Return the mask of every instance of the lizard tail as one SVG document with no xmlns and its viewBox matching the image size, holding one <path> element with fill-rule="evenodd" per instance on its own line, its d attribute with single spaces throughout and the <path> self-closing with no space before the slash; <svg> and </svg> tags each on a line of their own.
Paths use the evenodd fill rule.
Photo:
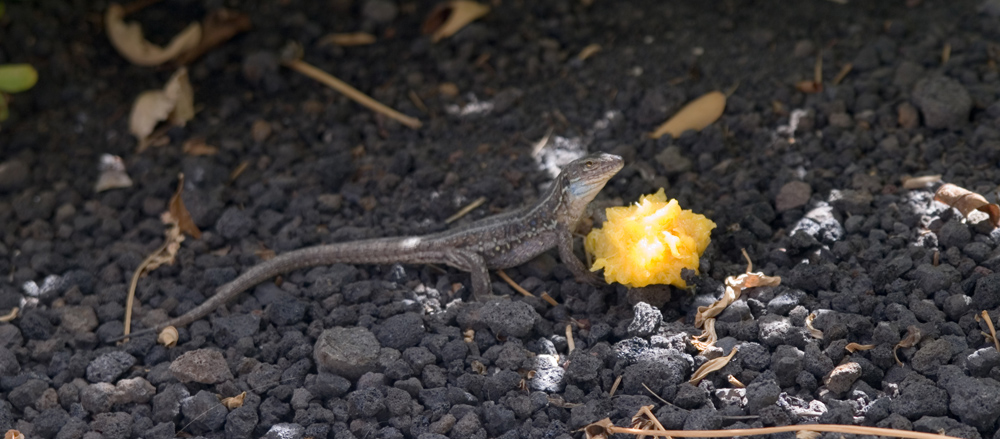
<svg viewBox="0 0 1000 439">
<path fill-rule="evenodd" d="M 179 316 L 148 329 L 141 330 L 109 341 L 115 341 L 161 331 L 168 326 L 183 327 L 206 316 L 239 294 L 272 277 L 303 268 L 339 263 L 358 264 L 386 264 L 401 263 L 406 264 L 439 263 L 445 262 L 439 252 L 427 251 L 423 243 L 425 238 L 417 237 L 404 237 L 367 240 L 314 246 L 286 252 L 252 267 L 233 280 L 219 287 L 214 295 L 196 307 Z"/>
</svg>

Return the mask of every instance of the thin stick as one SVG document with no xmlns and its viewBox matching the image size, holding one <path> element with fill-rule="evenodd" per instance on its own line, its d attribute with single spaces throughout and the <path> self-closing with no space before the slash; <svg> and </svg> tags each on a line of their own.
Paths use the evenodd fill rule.
<svg viewBox="0 0 1000 439">
<path fill-rule="evenodd" d="M 647 435 L 665 437 L 671 436 L 676 437 L 702 437 L 706 438 L 723 437 L 750 436 L 788 432 L 807 431 L 834 432 L 853 434 L 897 437 L 913 439 L 959 439 L 952 436 L 884 428 L 829 424 L 802 424 L 760 428 L 717 430 L 648 430 L 611 426 L 607 428 L 608 433 L 620 434 Z"/>
<path fill-rule="evenodd" d="M 418 119 L 405 115 L 375 100 L 335 77 L 301 60 L 282 60 L 283 65 L 322 83 L 339 92 L 363 106 L 393 119 L 413 129 L 418 129 L 423 125 Z"/>
<path fill-rule="evenodd" d="M 445 224 L 449 224 L 459 219 L 480 206 L 487 200 L 486 197 L 479 197 L 445 220 Z"/>
<path fill-rule="evenodd" d="M 560 304 L 546 292 L 544 292 L 539 296 L 548 303 L 553 306 L 557 306 Z"/>
<path fill-rule="evenodd" d="M 0 318 L 0 322 L 9 322 L 15 319 L 17 316 L 19 312 L 19 307 L 13 307 L 11 311 L 7 314 L 1 317 Z"/>
</svg>

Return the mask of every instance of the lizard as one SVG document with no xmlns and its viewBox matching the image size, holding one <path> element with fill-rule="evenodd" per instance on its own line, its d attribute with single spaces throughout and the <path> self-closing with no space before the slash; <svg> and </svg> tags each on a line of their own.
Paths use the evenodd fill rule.
<svg viewBox="0 0 1000 439">
<path fill-rule="evenodd" d="M 585 213 L 587 206 L 604 186 L 624 165 L 621 156 L 604 153 L 598 153 L 575 160 L 564 167 L 551 186 L 536 203 L 512 211 L 491 216 L 465 225 L 428 235 L 379 238 L 318 245 L 289 251 L 253 266 L 233 280 L 217 288 L 215 294 L 196 307 L 179 316 L 157 325 L 119 338 L 136 337 L 159 331 L 168 326 L 183 327 L 206 316 L 239 294 L 269 278 L 303 268 L 339 263 L 352 264 L 443 264 L 471 273 L 472 294 L 481 301 L 493 297 L 488 270 L 510 268 L 522 264 L 557 246 L 560 259 L 578 279 L 593 283 L 597 279 L 574 254 L 572 232 Z"/>
</svg>

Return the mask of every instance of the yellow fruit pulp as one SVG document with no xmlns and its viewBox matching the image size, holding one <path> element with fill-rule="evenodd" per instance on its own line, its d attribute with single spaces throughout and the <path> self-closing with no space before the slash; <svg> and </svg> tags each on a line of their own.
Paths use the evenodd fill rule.
<svg viewBox="0 0 1000 439">
<path fill-rule="evenodd" d="M 633 287 L 641 287 L 653 284 L 669 284 L 685 289 L 686 283 L 681 277 L 681 269 L 686 268 L 697 271 L 700 257 L 709 244 L 711 231 L 717 225 L 702 215 L 694 213 L 690 210 L 682 210 L 675 199 L 667 200 L 662 187 L 656 194 L 643 196 L 634 206 L 614 207 L 606 209 L 607 220 L 601 229 L 594 229 L 585 239 L 586 248 L 596 258 L 590 271 L 604 270 L 605 281 L 616 282 Z"/>
</svg>

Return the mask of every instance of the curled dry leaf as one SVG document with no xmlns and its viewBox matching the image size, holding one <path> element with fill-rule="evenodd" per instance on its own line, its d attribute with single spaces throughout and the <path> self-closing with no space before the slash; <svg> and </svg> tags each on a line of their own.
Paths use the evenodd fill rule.
<svg viewBox="0 0 1000 439">
<path fill-rule="evenodd" d="M 857 351 L 862 351 L 874 349 L 876 346 L 872 344 L 867 345 L 863 345 L 853 342 L 846 344 L 845 348 L 847 351 L 853 353 Z"/>
<path fill-rule="evenodd" d="M 185 65 L 195 60 L 214 48 L 229 40 L 239 33 L 247 31 L 253 27 L 249 16 L 240 12 L 222 8 L 212 11 L 204 19 L 202 25 L 202 35 L 197 45 L 180 54 L 177 60 L 178 64 Z"/>
<path fill-rule="evenodd" d="M 9 429 L 5 434 L 4 439 L 25 439 L 25 438 L 24 434 L 19 431 L 15 429 Z"/>
<path fill-rule="evenodd" d="M 133 182 L 127 173 L 122 159 L 118 156 L 110 154 L 102 154 L 99 166 L 100 174 L 93 190 L 97 193 L 112 189 L 132 187 Z"/>
<path fill-rule="evenodd" d="M 935 175 L 931 175 L 918 177 L 907 178 L 902 183 L 903 188 L 908 190 L 925 188 L 934 184 L 941 182 L 941 177 L 940 173 Z"/>
<path fill-rule="evenodd" d="M 585 439 L 608 439 L 611 435 L 608 428 L 615 426 L 609 418 L 605 418 L 595 422 L 584 427 Z"/>
<path fill-rule="evenodd" d="M 995 345 L 995 349 L 1000 353 L 1000 340 L 998 340 L 995 327 L 993 323 L 992 319 L 987 311 L 983 310 L 980 314 L 982 318 L 986 323 L 990 332 L 990 337 L 993 341 Z"/>
<path fill-rule="evenodd" d="M 903 367 L 903 363 L 899 359 L 897 355 L 897 350 L 900 348 L 907 348 L 915 346 L 919 342 L 922 337 L 922 333 L 918 327 L 912 325 L 909 326 L 907 335 L 893 347 L 893 352 L 896 363 Z"/>
<path fill-rule="evenodd" d="M 715 328 L 715 323 L 716 319 L 713 317 L 705 320 L 703 326 L 703 331 L 700 335 L 693 337 L 691 342 L 701 353 L 714 345 L 718 338 Z"/>
<path fill-rule="evenodd" d="M 688 129 L 700 130 L 715 122 L 723 113 L 726 103 L 726 96 L 718 91 L 712 91 L 692 101 L 683 107 L 678 112 L 649 135 L 652 139 L 657 139 L 668 133 L 676 138 Z"/>
<path fill-rule="evenodd" d="M 227 409 L 232 410 L 240 407 L 243 405 L 246 395 L 245 391 L 240 394 L 235 396 L 221 399 L 221 402 Z"/>
<path fill-rule="evenodd" d="M 985 213 L 989 216 L 989 220 L 994 228 L 1000 226 L 1000 206 L 988 202 L 983 196 L 953 184 L 948 183 L 943 185 L 936 191 L 934 199 L 958 210 L 966 217 L 972 212 L 977 210 Z"/>
<path fill-rule="evenodd" d="M 813 327 L 812 324 L 816 317 L 815 313 L 810 313 L 805 320 L 805 324 L 809 333 L 814 338 L 819 339 L 823 339 L 823 332 Z"/>
<path fill-rule="evenodd" d="M 731 360 L 738 350 L 737 346 L 734 346 L 729 355 L 713 359 L 706 362 L 696 370 L 689 382 L 691 384 L 697 386 L 700 381 L 706 377 L 710 373 L 722 369 Z"/>
<path fill-rule="evenodd" d="M 776 286 L 780 284 L 781 278 L 777 276 L 766 276 L 762 272 L 752 273 L 748 272 L 735 277 L 731 276 L 725 280 L 726 288 L 724 296 L 711 305 L 698 307 L 698 311 L 695 316 L 695 326 L 701 328 L 708 319 L 716 317 L 719 314 L 731 303 L 739 298 L 743 289 L 748 288 L 762 286 Z"/>
<path fill-rule="evenodd" d="M 148 144 L 149 138 L 158 123 L 169 120 L 172 125 L 183 126 L 194 116 L 193 91 L 188 78 L 187 69 L 182 67 L 171 76 L 162 90 L 152 90 L 141 93 L 132 106 L 129 121 L 130 132 L 139 140 L 139 150 L 143 150 Z"/>
<path fill-rule="evenodd" d="M 317 43 L 320 47 L 332 45 L 344 47 L 367 45 L 375 43 L 377 39 L 374 35 L 364 32 L 355 32 L 351 33 L 337 33 L 329 34 L 321 38 Z"/>
<path fill-rule="evenodd" d="M 202 38 L 202 26 L 198 23 L 193 23 L 176 35 L 165 48 L 158 46 L 146 40 L 143 34 L 141 25 L 137 23 L 127 23 L 123 20 L 125 12 L 121 5 L 114 3 L 107 7 L 104 19 L 106 32 L 111 43 L 120 54 L 133 64 L 144 66 L 154 66 L 162 64 L 197 46 Z"/>
<path fill-rule="evenodd" d="M 184 174 L 179 174 L 178 178 L 179 180 L 176 191 L 170 200 L 169 207 L 169 211 L 171 215 L 176 221 L 181 231 L 191 236 L 196 239 L 200 239 L 201 235 L 200 231 L 194 223 L 190 215 L 183 202 L 182 198 L 184 178 Z"/>
<path fill-rule="evenodd" d="M 175 346 L 179 338 L 178 330 L 173 326 L 168 326 L 161 331 L 158 335 L 157 342 L 165 347 L 170 348 Z"/>
<path fill-rule="evenodd" d="M 432 42 L 438 42 L 443 39 L 451 36 L 473 21 L 487 14 L 490 10 L 489 6 L 473 1 L 455 0 L 437 5 L 424 21 L 421 29 L 424 34 L 431 34 Z"/>
</svg>

